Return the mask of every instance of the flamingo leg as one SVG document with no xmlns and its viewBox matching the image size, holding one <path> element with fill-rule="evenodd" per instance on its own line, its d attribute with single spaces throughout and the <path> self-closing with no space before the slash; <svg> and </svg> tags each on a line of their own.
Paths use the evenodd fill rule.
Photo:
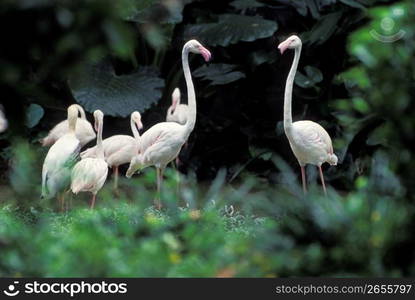
<svg viewBox="0 0 415 300">
<path fill-rule="evenodd" d="M 321 166 L 318 166 L 321 180 L 324 192 L 324 193 L 327 197 L 327 193 L 325 185 L 324 178 Z"/>
<path fill-rule="evenodd" d="M 96 194 L 93 194 L 90 206 L 90 209 L 94 209 L 95 202 L 96 198 Z"/>
<path fill-rule="evenodd" d="M 161 168 L 157 168 L 157 193 L 154 205 L 155 205 L 156 208 L 159 209 L 161 208 L 161 202 L 160 198 L 161 196 L 161 190 L 163 178 L 163 169 Z"/>
<path fill-rule="evenodd" d="M 306 183 L 305 168 L 304 166 L 300 166 L 301 168 L 302 183 L 304 195 L 305 194 L 307 193 Z"/>
<path fill-rule="evenodd" d="M 113 166 L 114 178 L 114 190 L 117 191 L 118 189 L 118 181 L 119 173 L 118 166 Z"/>
</svg>

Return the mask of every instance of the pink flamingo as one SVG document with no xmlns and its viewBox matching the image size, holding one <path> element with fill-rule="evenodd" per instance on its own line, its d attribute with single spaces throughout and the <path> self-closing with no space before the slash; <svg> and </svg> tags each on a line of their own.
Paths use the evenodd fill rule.
<svg viewBox="0 0 415 300">
<path fill-rule="evenodd" d="M 82 147 L 94 139 L 96 136 L 91 124 L 86 118 L 85 112 L 81 106 L 77 104 L 72 105 L 77 108 L 79 113 L 81 117 L 77 119 L 75 132 L 77 138 L 80 142 Z M 48 146 L 52 145 L 62 136 L 69 132 L 69 127 L 68 120 L 63 120 L 51 129 L 47 136 L 41 140 L 42 146 Z"/>
<path fill-rule="evenodd" d="M 71 177 L 71 189 L 74 194 L 78 194 L 78 192 L 92 192 L 92 198 L 90 206 L 92 210 L 94 207 L 97 192 L 102 188 L 106 180 L 108 172 L 108 165 L 105 160 L 102 142 L 103 119 L 104 115 L 99 109 L 94 112 L 95 126 L 97 133 L 97 157 L 90 157 L 83 159 L 76 164 L 72 170 Z"/>
<path fill-rule="evenodd" d="M 108 138 L 104 139 L 102 143 L 104 152 L 105 159 L 109 166 L 109 167 L 113 168 L 115 178 L 114 179 L 114 189 L 117 190 L 118 186 L 118 169 L 120 165 L 125 164 L 130 162 L 134 155 L 138 153 L 140 138 L 139 130 L 143 128 L 141 120 L 141 116 L 139 112 L 136 111 L 131 114 L 130 123 L 131 129 L 133 133 L 133 137 L 128 135 L 115 135 Z M 93 146 L 95 147 L 89 148 L 80 154 L 82 159 L 89 157 L 97 157 L 97 146 Z"/>
<path fill-rule="evenodd" d="M 188 59 L 189 53 L 201 54 L 207 62 L 211 57 L 211 53 L 196 40 L 190 40 L 184 45 L 182 53 L 182 61 L 184 74 L 187 86 L 189 115 L 186 122 L 182 125 L 178 123 L 170 122 L 162 122 L 155 125 L 148 130 L 141 136 L 140 153 L 131 160 L 129 168 L 126 174 L 127 177 L 131 177 L 136 171 L 152 165 L 156 166 L 157 172 L 157 196 L 155 200 L 155 207 L 161 208 L 160 198 L 161 188 L 163 176 L 163 172 L 168 163 L 176 158 L 183 145 L 187 140 L 194 128 L 196 120 L 196 99 L 195 92 L 191 76 Z"/>
<path fill-rule="evenodd" d="M 301 39 L 297 36 L 293 35 L 283 42 L 279 44 L 278 48 L 282 54 L 288 49 L 295 49 L 295 54 L 294 59 L 286 81 L 284 101 L 284 130 L 290 144 L 292 150 L 300 165 L 302 178 L 303 190 L 305 194 L 307 190 L 305 174 L 305 164 L 312 164 L 318 167 L 324 192 L 327 195 L 322 169 L 321 166 L 325 161 L 331 165 L 337 165 L 338 158 L 333 152 L 332 142 L 330 137 L 326 130 L 320 125 L 314 122 L 307 120 L 292 122 L 292 111 L 291 113 L 293 84 L 300 57 L 302 45 Z"/>
<path fill-rule="evenodd" d="M 166 122 L 175 122 L 180 124 L 183 125 L 186 123 L 188 114 L 189 114 L 189 109 L 188 105 L 180 103 L 181 97 L 180 89 L 179 88 L 175 88 L 172 94 L 172 104 L 168 109 L 166 118 Z"/>
</svg>

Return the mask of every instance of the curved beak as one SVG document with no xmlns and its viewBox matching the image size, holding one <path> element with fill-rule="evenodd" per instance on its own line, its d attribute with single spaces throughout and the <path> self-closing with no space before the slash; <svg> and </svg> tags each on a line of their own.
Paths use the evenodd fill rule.
<svg viewBox="0 0 415 300">
<path fill-rule="evenodd" d="M 285 41 L 283 42 L 278 45 L 278 49 L 280 50 L 281 55 L 287 50 L 290 44 L 290 42 L 289 41 Z"/>
<path fill-rule="evenodd" d="M 199 49 L 201 55 L 202 55 L 206 62 L 207 62 L 211 59 L 212 55 L 211 55 L 210 51 L 202 46 L 200 46 Z"/>
<path fill-rule="evenodd" d="M 143 127 L 143 125 L 141 121 L 138 121 L 136 124 L 138 129 L 141 130 Z"/>
</svg>

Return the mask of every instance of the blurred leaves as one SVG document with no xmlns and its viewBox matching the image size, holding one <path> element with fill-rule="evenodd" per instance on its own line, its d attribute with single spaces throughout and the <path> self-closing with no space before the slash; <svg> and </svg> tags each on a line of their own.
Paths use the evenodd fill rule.
<svg viewBox="0 0 415 300">
<path fill-rule="evenodd" d="M 193 72 L 194 77 L 199 77 L 203 79 L 211 81 L 211 85 L 222 85 L 230 83 L 246 77 L 244 73 L 234 70 L 239 66 L 228 64 L 221 64 L 217 63 L 219 64 L 214 64 L 204 65 Z"/>
<path fill-rule="evenodd" d="M 210 46 L 223 46 L 223 47 L 243 41 L 248 42 L 263 38 L 269 37 L 278 29 L 277 22 L 266 20 L 260 17 L 254 16 L 248 16 L 232 14 L 217 15 L 217 21 L 212 23 L 206 23 L 186 26 L 185 33 L 184 32 L 185 39 L 195 38 L 200 40 Z"/>
<path fill-rule="evenodd" d="M 70 84 L 74 98 L 89 111 L 92 112 L 97 109 L 101 109 L 106 115 L 126 117 L 136 110 L 144 112 L 159 100 L 161 96 L 161 91 L 164 86 L 164 81 L 157 76 L 157 71 L 151 67 L 141 67 L 135 72 L 131 74 L 121 75 L 116 75 L 111 63 L 106 59 L 94 64 L 86 64 L 82 71 L 71 77 Z"/>
<path fill-rule="evenodd" d="M 25 124 L 28 128 L 32 128 L 36 126 L 42 118 L 44 115 L 44 111 L 42 107 L 40 105 L 32 103 L 33 104 L 30 104 L 26 111 L 26 124 Z"/>
<path fill-rule="evenodd" d="M 305 70 L 305 74 L 299 71 L 297 71 L 295 79 L 295 83 L 299 86 L 303 88 L 308 88 L 314 86 L 323 80 L 323 76 L 320 70 L 317 68 L 311 66 L 307 66 L 303 69 Z"/>
</svg>

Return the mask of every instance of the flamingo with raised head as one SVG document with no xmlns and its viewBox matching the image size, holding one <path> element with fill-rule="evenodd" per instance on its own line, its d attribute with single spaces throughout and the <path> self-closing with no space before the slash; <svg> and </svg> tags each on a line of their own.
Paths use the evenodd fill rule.
<svg viewBox="0 0 415 300">
<path fill-rule="evenodd" d="M 64 189 L 69 185 L 70 181 L 71 170 L 75 163 L 81 148 L 80 142 L 76 136 L 75 131 L 77 121 L 78 111 L 75 105 L 68 106 L 68 126 L 69 132 L 60 137 L 52 146 L 47 153 L 42 170 L 42 191 L 41 198 L 50 199 L 57 195 L 62 211 L 64 206 Z"/>
<path fill-rule="evenodd" d="M 130 162 L 134 155 L 138 153 L 140 138 L 139 130 L 143 128 L 141 120 L 141 116 L 139 112 L 136 111 L 131 114 L 130 123 L 131 129 L 133 133 L 133 137 L 128 135 L 115 135 L 108 138 L 104 139 L 102 143 L 104 152 L 105 159 L 109 166 L 109 167 L 113 168 L 114 176 L 114 189 L 117 190 L 118 186 L 118 169 L 120 165 L 125 164 Z M 90 157 L 97 157 L 97 148 L 99 147 L 95 146 L 86 150 L 80 154 L 82 159 Z"/>
<path fill-rule="evenodd" d="M 106 180 L 108 172 L 108 165 L 105 160 L 102 142 L 102 135 L 104 114 L 99 110 L 94 110 L 95 128 L 97 131 L 97 144 L 96 157 L 89 157 L 83 159 L 76 164 L 72 170 L 71 177 L 71 189 L 74 194 L 78 194 L 80 192 L 92 192 L 92 197 L 90 208 L 93 209 L 94 207 L 97 193 L 103 186 Z"/>
<path fill-rule="evenodd" d="M 155 125 L 148 130 L 141 136 L 140 153 L 136 156 L 134 156 L 127 171 L 126 176 L 131 177 L 136 171 L 152 165 L 156 166 L 157 172 L 157 196 L 155 200 L 155 207 L 161 208 L 160 198 L 161 188 L 163 176 L 163 172 L 168 163 L 175 159 L 194 128 L 196 120 L 196 99 L 195 92 L 191 76 L 188 59 L 189 53 L 201 54 L 206 61 L 210 60 L 211 56 L 210 52 L 196 40 L 190 40 L 184 46 L 182 52 L 182 59 L 183 69 L 187 87 L 188 97 L 188 105 L 189 111 L 187 121 L 182 125 L 178 123 L 170 122 L 162 122 Z"/>
<path fill-rule="evenodd" d="M 301 53 L 302 45 L 301 39 L 297 36 L 293 35 L 283 42 L 279 44 L 278 48 L 282 54 L 288 49 L 294 49 L 295 53 L 293 62 L 286 81 L 284 101 L 284 130 L 290 144 L 292 150 L 300 165 L 302 178 L 303 190 L 305 194 L 307 190 L 305 174 L 305 164 L 312 164 L 318 167 L 324 192 L 327 195 L 322 169 L 321 166 L 325 161 L 331 165 L 337 165 L 338 158 L 333 151 L 332 142 L 330 137 L 326 130 L 320 125 L 314 122 L 307 120 L 292 122 L 292 93 L 294 80 L 298 65 Z"/>
<path fill-rule="evenodd" d="M 78 111 L 81 117 L 77 119 L 76 126 L 76 136 L 80 142 L 82 147 L 94 139 L 96 135 L 94 131 L 90 122 L 86 119 L 86 115 L 84 110 L 79 104 L 74 104 Z M 69 128 L 67 120 L 63 120 L 55 126 L 49 131 L 48 135 L 41 140 L 42 146 L 48 146 L 52 145 L 62 136 L 68 132 Z"/>
</svg>

